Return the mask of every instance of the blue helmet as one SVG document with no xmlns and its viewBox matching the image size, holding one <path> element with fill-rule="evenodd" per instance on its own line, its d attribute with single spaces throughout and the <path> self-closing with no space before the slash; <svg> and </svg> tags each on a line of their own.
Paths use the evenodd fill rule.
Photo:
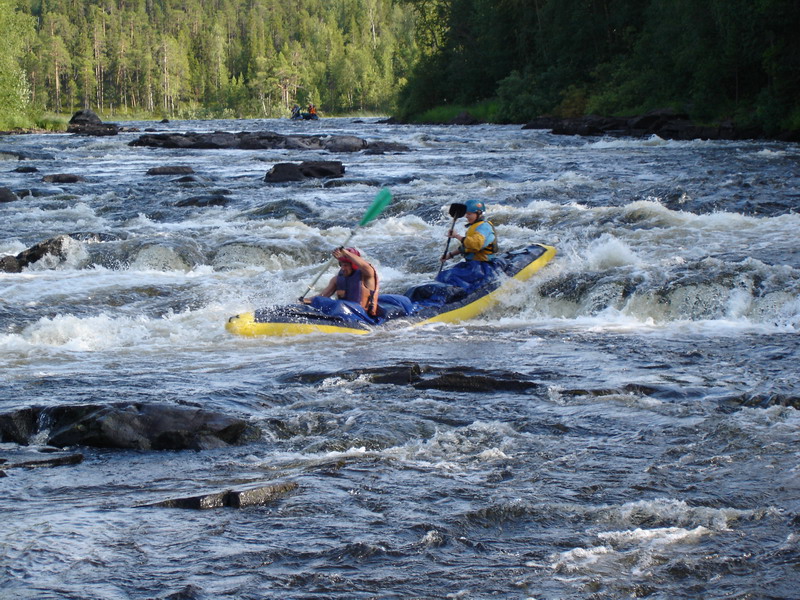
<svg viewBox="0 0 800 600">
<path fill-rule="evenodd" d="M 481 213 L 485 211 L 485 205 L 483 201 L 476 199 L 471 199 L 466 201 L 465 205 L 466 207 L 466 212 Z"/>
</svg>

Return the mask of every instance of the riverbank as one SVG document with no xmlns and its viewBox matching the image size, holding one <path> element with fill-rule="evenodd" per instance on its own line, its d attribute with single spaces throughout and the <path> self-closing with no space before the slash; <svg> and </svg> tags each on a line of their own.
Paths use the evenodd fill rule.
<svg viewBox="0 0 800 600">
<path fill-rule="evenodd" d="M 524 129 L 544 129 L 558 135 L 633 137 L 648 137 L 655 135 L 664 139 L 687 140 L 770 140 L 788 142 L 800 142 L 800 130 L 786 130 L 770 132 L 756 126 L 742 126 L 731 120 L 724 120 L 714 123 L 699 123 L 692 120 L 688 114 L 668 109 L 658 109 L 639 115 L 625 116 L 586 115 L 578 117 L 563 117 L 543 115 L 521 124 Z M 509 123 L 499 115 L 493 103 L 481 103 L 473 106 L 445 106 L 430 110 L 414 119 L 401 120 L 394 117 L 388 122 L 436 125 L 474 125 L 487 123 L 504 124 Z"/>
</svg>

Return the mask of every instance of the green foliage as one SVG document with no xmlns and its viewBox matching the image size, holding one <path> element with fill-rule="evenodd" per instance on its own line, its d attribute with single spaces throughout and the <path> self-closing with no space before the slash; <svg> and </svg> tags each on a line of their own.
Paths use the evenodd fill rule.
<svg viewBox="0 0 800 600">
<path fill-rule="evenodd" d="M 178 4 L 160 0 L 127 2 L 52 0 L 46 2 L 20 2 L 39 23 L 24 63 L 38 109 L 69 113 L 84 106 L 109 115 L 152 114 L 167 117 L 287 117 L 292 103 L 316 103 L 322 114 L 371 111 L 385 115 L 393 110 L 396 94 L 419 54 L 413 34 L 415 23 L 411 9 L 389 0 L 297 0 L 287 4 L 281 0 L 184 0 Z"/>
<path fill-rule="evenodd" d="M 741 125 L 760 127 L 770 132 L 797 126 L 800 95 L 800 3 L 794 0 L 590 0 L 404 0 L 421 15 L 436 8 L 437 27 L 421 32 L 420 42 L 436 39 L 425 59 L 417 65 L 399 97 L 401 116 L 407 119 L 437 106 L 453 103 L 466 104 L 497 97 L 501 122 L 523 122 L 539 115 L 574 116 L 587 113 L 610 114 L 634 114 L 657 108 L 675 107 L 703 123 L 734 119 Z"/>
<path fill-rule="evenodd" d="M 466 112 L 476 119 L 486 122 L 500 122 L 499 106 L 496 101 L 486 101 L 469 105 L 456 104 L 442 105 L 434 107 L 414 117 L 411 122 L 424 123 L 449 123 L 458 116 Z"/>
<path fill-rule="evenodd" d="M 5 129 L 22 128 L 28 127 L 30 122 L 28 115 L 30 92 L 28 81 L 20 64 L 20 60 L 24 52 L 25 43 L 29 38 L 33 30 L 33 23 L 30 18 L 16 12 L 10 0 L 0 0 L 0 30 L 2 34 L 0 38 L 0 127 Z"/>
</svg>

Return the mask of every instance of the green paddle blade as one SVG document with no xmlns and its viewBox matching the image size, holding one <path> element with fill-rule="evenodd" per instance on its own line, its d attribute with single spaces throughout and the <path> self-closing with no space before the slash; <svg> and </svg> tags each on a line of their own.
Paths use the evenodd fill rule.
<svg viewBox="0 0 800 600">
<path fill-rule="evenodd" d="M 372 204 L 366 212 L 359 223 L 359 227 L 366 225 L 368 223 L 377 217 L 386 207 L 392 201 L 392 194 L 386 187 L 380 190 Z"/>
</svg>

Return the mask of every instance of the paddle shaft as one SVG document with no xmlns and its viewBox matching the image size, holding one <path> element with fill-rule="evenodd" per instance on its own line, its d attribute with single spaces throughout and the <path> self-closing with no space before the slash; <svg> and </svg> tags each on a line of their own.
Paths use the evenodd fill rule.
<svg viewBox="0 0 800 600">
<path fill-rule="evenodd" d="M 452 238 L 448 237 L 446 245 L 442 258 L 446 259 L 449 249 L 450 242 Z M 452 233 L 454 229 L 457 218 L 456 216 L 453 220 L 453 223 L 450 229 L 450 233 Z M 441 262 L 437 275 L 441 272 L 443 268 L 444 262 Z"/>
</svg>

